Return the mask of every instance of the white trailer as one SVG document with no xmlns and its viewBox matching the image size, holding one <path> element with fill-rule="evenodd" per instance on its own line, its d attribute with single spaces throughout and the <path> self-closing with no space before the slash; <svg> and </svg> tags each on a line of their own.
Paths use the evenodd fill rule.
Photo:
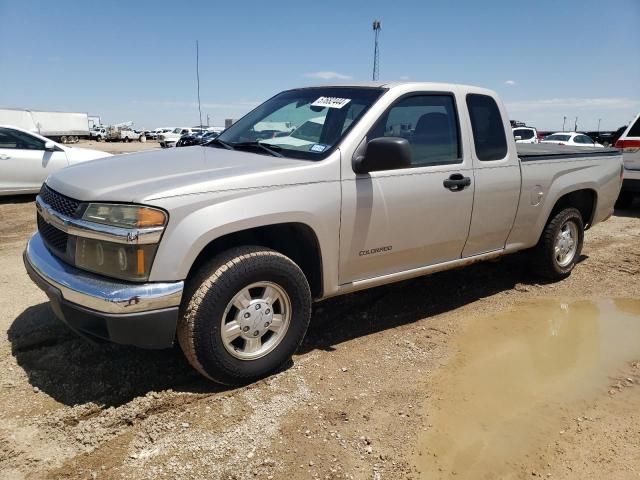
<svg viewBox="0 0 640 480">
<path fill-rule="evenodd" d="M 0 108 L 0 124 L 18 127 L 39 134 L 52 140 L 64 143 L 75 143 L 81 138 L 87 138 L 89 135 L 89 123 L 87 113 L 65 112 L 41 111 L 22 109 Z"/>
</svg>

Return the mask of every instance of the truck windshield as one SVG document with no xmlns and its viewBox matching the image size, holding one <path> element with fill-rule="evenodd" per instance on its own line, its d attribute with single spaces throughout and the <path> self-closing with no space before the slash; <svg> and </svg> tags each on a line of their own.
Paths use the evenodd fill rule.
<svg viewBox="0 0 640 480">
<path fill-rule="evenodd" d="M 325 158 L 340 141 L 347 132 L 382 94 L 385 89 L 365 87 L 319 87 L 291 90 L 280 93 L 259 106 L 226 130 L 218 138 L 218 142 L 209 145 L 244 148 L 251 144 L 259 144 L 270 148 L 285 157 L 315 160 Z M 263 151 L 267 154 L 267 150 L 254 149 L 258 154 Z"/>
</svg>

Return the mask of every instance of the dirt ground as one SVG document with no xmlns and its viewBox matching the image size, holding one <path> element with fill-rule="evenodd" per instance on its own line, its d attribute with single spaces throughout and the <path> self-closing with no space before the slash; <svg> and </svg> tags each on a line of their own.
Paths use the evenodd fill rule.
<svg viewBox="0 0 640 480">
<path fill-rule="evenodd" d="M 427 454 L 419 438 L 434 427 L 448 384 L 437 378 L 460 352 L 460 336 L 486 319 L 517 308 L 520 303 L 545 298 L 604 300 L 640 298 L 640 208 L 622 212 L 587 232 L 582 260 L 568 280 L 553 284 L 541 284 L 523 268 L 523 257 L 518 255 L 322 302 L 315 305 L 310 331 L 292 363 L 276 375 L 244 388 L 224 389 L 205 381 L 189 367 L 179 350 L 147 351 L 113 345 L 93 344 L 77 337 L 52 315 L 45 296 L 28 279 L 20 258 L 26 240 L 35 227 L 33 197 L 0 200 L 0 467 L 0 478 L 63 479 L 117 478 L 148 479 L 198 478 L 259 479 L 421 479 L 417 458 Z M 564 404 L 544 421 L 543 433 L 518 439 L 528 446 L 522 454 L 509 458 L 506 478 L 592 478 L 625 479 L 640 477 L 640 337 L 636 354 L 608 374 L 597 394 Z M 456 478 L 492 478 L 496 475 L 466 477 L 462 471 Z M 459 474 L 442 470 L 441 479 Z M 495 395 L 502 395 L 497 381 Z"/>
<path fill-rule="evenodd" d="M 161 148 L 159 142 L 152 140 L 146 140 L 146 142 L 130 142 L 126 143 L 122 142 L 98 142 L 94 140 L 82 140 L 75 144 L 68 145 L 70 148 L 75 146 L 83 148 L 87 148 L 104 151 L 112 154 L 131 153 L 139 151 L 143 151 L 157 149 Z"/>
</svg>

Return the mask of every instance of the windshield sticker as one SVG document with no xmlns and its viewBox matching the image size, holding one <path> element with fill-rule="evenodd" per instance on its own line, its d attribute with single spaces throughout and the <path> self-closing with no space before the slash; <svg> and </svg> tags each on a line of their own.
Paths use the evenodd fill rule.
<svg viewBox="0 0 640 480">
<path fill-rule="evenodd" d="M 310 151 L 313 152 L 320 153 L 324 151 L 327 147 L 327 145 L 321 144 L 315 144 L 310 147 Z"/>
<path fill-rule="evenodd" d="M 311 104 L 311 106 L 320 107 L 336 108 L 340 109 L 349 103 L 351 99 L 342 98 L 336 97 L 326 97 L 322 96 L 324 97 L 320 97 Z"/>
</svg>

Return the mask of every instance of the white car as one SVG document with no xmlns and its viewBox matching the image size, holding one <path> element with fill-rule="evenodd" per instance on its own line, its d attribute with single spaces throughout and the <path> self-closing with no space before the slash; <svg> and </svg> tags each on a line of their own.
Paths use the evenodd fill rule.
<svg viewBox="0 0 640 480">
<path fill-rule="evenodd" d="M 558 132 L 547 136 L 539 143 L 548 143 L 561 145 L 582 146 L 604 148 L 602 144 L 596 142 L 588 136 L 584 134 L 576 132 Z"/>
<path fill-rule="evenodd" d="M 177 142 L 183 135 L 187 135 L 191 134 L 196 130 L 200 131 L 202 129 L 194 129 L 186 127 L 177 127 L 171 131 L 160 134 L 157 137 L 161 147 L 164 148 L 175 147 Z"/>
<path fill-rule="evenodd" d="M 109 153 L 90 149 L 64 146 L 37 134 L 13 126 L 0 126 L 0 195 L 6 195 L 38 192 L 46 178 L 54 172 L 70 165 L 90 160 L 111 156 Z"/>
<path fill-rule="evenodd" d="M 623 173 L 623 183 L 616 207 L 621 208 L 626 208 L 632 205 L 634 196 L 640 196 L 640 113 L 623 133 L 615 144 L 615 147 L 621 149 L 623 153 L 624 170 Z"/>
<path fill-rule="evenodd" d="M 514 136 L 516 143 L 538 143 L 538 137 L 537 130 L 532 127 L 516 127 L 511 129 Z"/>
</svg>

